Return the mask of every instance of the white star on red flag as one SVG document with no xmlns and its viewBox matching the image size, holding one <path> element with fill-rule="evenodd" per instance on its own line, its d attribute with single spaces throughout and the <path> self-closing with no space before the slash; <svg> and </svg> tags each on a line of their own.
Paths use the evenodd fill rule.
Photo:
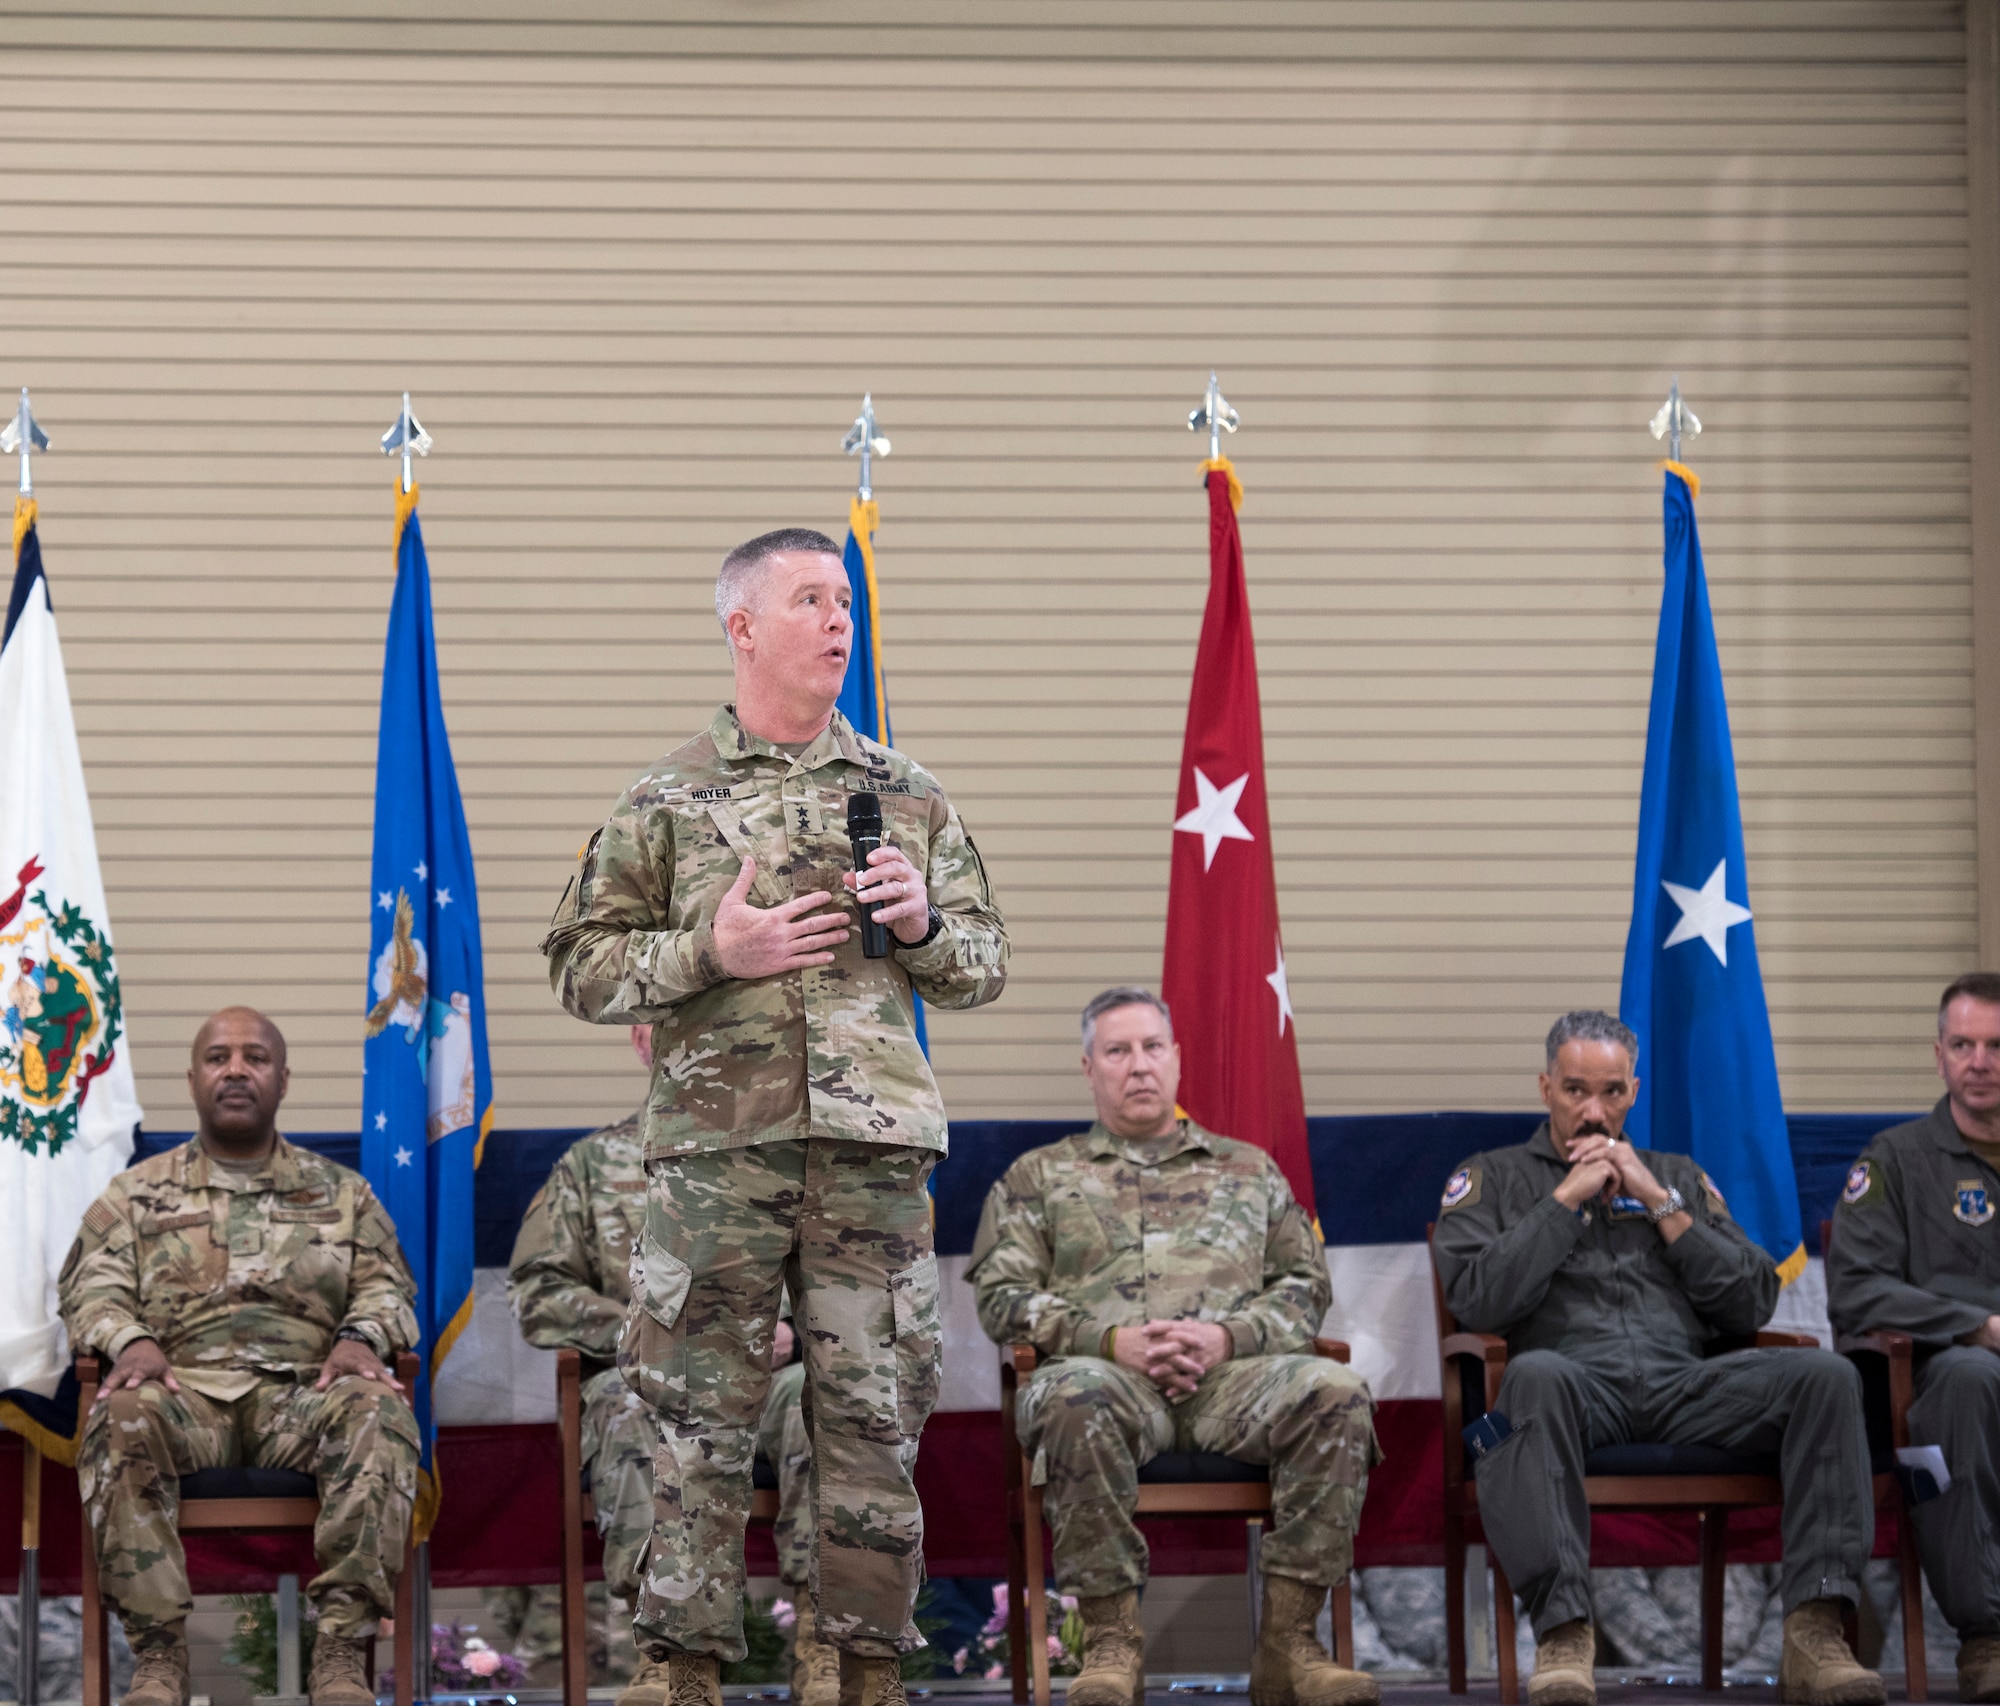
<svg viewBox="0 0 2000 1706">
<path fill-rule="evenodd" d="M 1193 771 L 1198 794 L 1197 807 L 1175 820 L 1175 831 L 1201 835 L 1204 846 L 1204 870 L 1210 868 L 1221 841 L 1228 838 L 1253 842 L 1254 836 L 1237 815 L 1236 809 L 1250 777 L 1247 771 L 1225 787 L 1218 789 L 1198 766 Z"/>
</svg>

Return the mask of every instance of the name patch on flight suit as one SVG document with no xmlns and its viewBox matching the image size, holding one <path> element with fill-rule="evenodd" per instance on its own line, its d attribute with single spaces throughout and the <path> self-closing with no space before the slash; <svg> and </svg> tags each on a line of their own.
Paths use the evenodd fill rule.
<svg viewBox="0 0 2000 1706">
<path fill-rule="evenodd" d="M 1954 1216 L 1968 1226 L 1983 1226 L 1994 1218 L 1995 1210 L 1985 1186 L 1976 1180 L 1958 1180 L 1954 1187 L 1955 1195 Z"/>
</svg>

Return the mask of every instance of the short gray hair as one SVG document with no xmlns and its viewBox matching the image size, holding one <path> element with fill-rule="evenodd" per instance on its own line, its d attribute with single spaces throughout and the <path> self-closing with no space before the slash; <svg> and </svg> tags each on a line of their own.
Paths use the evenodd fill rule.
<svg viewBox="0 0 2000 1706">
<path fill-rule="evenodd" d="M 1550 1069 L 1554 1068 L 1560 1048 L 1570 1041 L 1605 1042 L 1616 1044 L 1625 1050 L 1632 1065 L 1636 1067 L 1640 1044 L 1634 1032 L 1619 1020 L 1600 1010 L 1573 1010 L 1560 1017 L 1548 1032 L 1545 1047 L 1545 1065 Z"/>
<path fill-rule="evenodd" d="M 794 527 L 769 531 L 731 549 L 719 569 L 715 589 L 715 610 L 726 635 L 728 619 L 736 610 L 750 606 L 761 568 L 770 557 L 787 552 L 825 553 L 839 558 L 843 552 L 830 537 L 816 530 Z"/>
<path fill-rule="evenodd" d="M 1166 1022 L 1170 1035 L 1172 1031 L 1171 1013 L 1166 1002 L 1147 988 L 1140 986 L 1113 986 L 1094 997 L 1086 1004 L 1081 1017 L 1081 1039 L 1084 1053 L 1089 1054 L 1093 1047 L 1097 1021 L 1106 1014 L 1121 1008 L 1143 1005 L 1156 1010 Z"/>
</svg>

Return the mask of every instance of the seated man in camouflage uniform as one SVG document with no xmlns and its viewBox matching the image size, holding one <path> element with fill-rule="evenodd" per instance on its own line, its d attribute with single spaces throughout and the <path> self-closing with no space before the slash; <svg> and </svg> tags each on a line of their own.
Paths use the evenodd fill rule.
<svg viewBox="0 0 2000 1706">
<path fill-rule="evenodd" d="M 1021 1157 L 989 1193 L 969 1268 L 982 1326 L 997 1343 L 1030 1342 L 1044 1359 L 1020 1395 L 1018 1427 L 1050 1514 L 1057 1582 L 1077 1597 L 1087 1633 L 1083 1667 L 1068 1691 L 1072 1706 L 1139 1706 L 1144 1694 L 1144 1643 L 1137 1610 L 1149 1553 L 1134 1523 L 1139 1467 L 1168 1450 L 1218 1452 L 1270 1467 L 1274 1527 L 1263 1545 L 1263 1611 L 1250 1682 L 1255 1706 L 1321 1706 L 1378 1699 L 1374 1679 L 1336 1667 L 1316 1638 L 1316 1621 L 1330 1589 L 1346 1577 L 1369 1470 L 1378 1457 L 1367 1384 L 1344 1365 L 1311 1354 L 1311 1341 L 1331 1301 L 1320 1240 L 1268 1154 L 1175 1117 L 1180 1057 L 1165 1004 L 1145 989 L 1111 988 L 1092 1000 L 1082 1014 L 1083 1066 L 1099 1115 L 1091 1130 Z"/>
<path fill-rule="evenodd" d="M 525 1338 L 541 1348 L 578 1350 L 586 1360 L 582 1418 L 583 1459 L 589 1472 L 608 1591 L 631 1605 L 639 1590 L 642 1561 L 653 1524 L 653 1456 L 658 1443 L 657 1414 L 627 1387 L 613 1363 L 630 1298 L 628 1268 L 647 1194 L 642 1109 L 580 1140 L 560 1158 L 523 1218 L 510 1263 L 510 1295 Z M 770 1460 L 779 1478 L 780 1504 L 775 1537 L 785 1592 L 797 1604 L 793 1697 L 809 1706 L 836 1706 L 839 1670 L 837 1650 L 818 1639 L 806 1584 L 811 1530 L 809 1445 L 801 1408 L 804 1368 L 789 1320 L 777 1327 L 773 1375 L 758 1434 L 758 1454 Z M 648 1659 L 618 1697 L 618 1706 L 660 1706 L 668 1692 L 668 1665 Z M 633 1026 L 633 1050 L 648 1068 L 652 1062 L 650 1027 Z"/>
<path fill-rule="evenodd" d="M 77 1467 L 105 1601 L 119 1613 L 138 1662 L 124 1706 L 185 1706 L 190 1694 L 185 1626 L 192 1604 L 177 1520 L 180 1477 L 203 1468 L 242 1465 L 299 1470 L 317 1477 L 321 1507 L 313 1538 L 320 1571 L 306 1590 L 319 1619 L 308 1691 L 314 1706 L 374 1706 L 361 1644 L 392 1609 L 415 1489 L 420 1444 L 415 1421 L 387 1364 L 415 1342 L 414 1286 L 390 1220 L 362 1176 L 284 1141 L 275 1120 L 288 1085 L 284 1038 L 266 1017 L 233 1007 L 211 1017 L 196 1036 L 189 1079 L 199 1127 L 195 1140 L 122 1172 L 89 1209 L 60 1277 L 61 1314 L 74 1347 L 116 1359 L 85 1422 Z"/>
<path fill-rule="evenodd" d="M 1839 1332 L 1898 1331 L 1917 1341 L 1916 1395 L 1909 1414 L 1911 1443 L 1940 1447 L 1951 1482 L 1942 1496 L 1914 1506 L 1911 1515 L 1927 1578 L 1938 1603 L 1961 1639 L 1957 1660 L 1960 1701 L 2000 1701 L 2000 1504 L 2000 1183 L 2000 974 L 1974 973 L 1954 981 L 1941 997 L 1935 1052 L 1947 1093 L 1926 1117 L 1879 1133 L 1847 1176 L 1827 1257 L 1828 1313 Z"/>
</svg>

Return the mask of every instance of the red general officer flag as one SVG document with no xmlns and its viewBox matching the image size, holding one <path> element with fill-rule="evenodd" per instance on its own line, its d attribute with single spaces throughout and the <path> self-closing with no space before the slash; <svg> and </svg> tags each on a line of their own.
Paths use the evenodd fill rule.
<svg viewBox="0 0 2000 1706">
<path fill-rule="evenodd" d="M 1163 988 L 1183 1054 L 1180 1103 L 1203 1127 L 1269 1150 L 1310 1216 L 1315 1208 L 1294 1023 L 1281 938 L 1267 804 L 1257 669 L 1236 509 L 1243 490 L 1226 458 L 1206 463 L 1210 516 L 1211 581 L 1190 696 L 1174 829 Z"/>
</svg>

